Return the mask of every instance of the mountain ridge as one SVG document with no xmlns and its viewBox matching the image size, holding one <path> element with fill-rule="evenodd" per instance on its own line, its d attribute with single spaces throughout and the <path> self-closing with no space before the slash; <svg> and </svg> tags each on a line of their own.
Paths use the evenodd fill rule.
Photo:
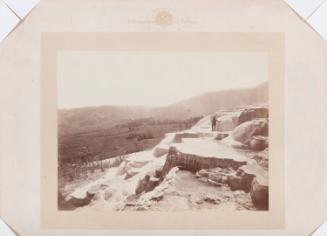
<svg viewBox="0 0 327 236">
<path fill-rule="evenodd" d="M 152 118 L 158 120 L 182 120 L 194 117 L 207 115 L 221 109 L 228 109 L 259 103 L 268 103 L 268 82 L 265 82 L 256 86 L 248 88 L 228 90 L 212 91 L 186 99 L 164 107 L 146 106 L 117 106 L 113 105 L 65 109 L 58 110 L 58 118 L 59 134 L 73 134 L 81 132 L 85 132 L 110 128 L 117 124 L 131 120 Z"/>
</svg>

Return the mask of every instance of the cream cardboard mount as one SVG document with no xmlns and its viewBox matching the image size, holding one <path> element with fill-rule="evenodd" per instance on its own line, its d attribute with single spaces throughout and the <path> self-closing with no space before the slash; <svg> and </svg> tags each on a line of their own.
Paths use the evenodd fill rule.
<svg viewBox="0 0 327 236">
<path fill-rule="evenodd" d="M 325 170 L 327 165 L 325 144 L 327 129 L 326 102 L 327 54 L 326 43 L 281 1 L 263 1 L 259 2 L 241 1 L 200 2 L 196 1 L 188 2 L 181 1 L 172 6 L 160 1 L 152 4 L 146 1 L 126 2 L 123 6 L 114 1 L 79 1 L 78 5 L 73 1 L 52 1 L 46 0 L 41 2 L 23 23 L 7 39 L 0 47 L 1 55 L 0 59 L 2 84 L 1 97 L 2 117 L 1 127 L 0 186 L 0 215 L 19 235 L 55 235 L 82 234 L 95 235 L 120 234 L 122 231 L 110 231 L 110 227 L 94 227 L 93 221 L 103 221 L 105 215 L 88 218 L 88 222 L 70 222 L 61 219 L 60 225 L 44 226 L 44 200 L 41 195 L 42 185 L 48 176 L 42 176 L 41 160 L 46 161 L 40 154 L 42 139 L 40 123 L 44 122 L 40 116 L 40 106 L 44 101 L 41 95 L 49 88 L 43 87 L 46 83 L 40 73 L 44 62 L 41 58 L 41 34 L 45 32 L 143 32 L 151 33 L 156 32 L 196 32 L 202 32 L 275 33 L 284 35 L 283 75 L 285 88 L 279 91 L 282 98 L 285 93 L 284 106 L 284 115 L 278 117 L 284 124 L 283 135 L 285 139 L 283 153 L 283 169 L 280 173 L 284 182 L 274 190 L 281 193 L 284 201 L 282 221 L 277 227 L 219 227 L 214 231 L 206 231 L 202 233 L 220 235 L 309 235 L 327 218 L 327 188 L 325 182 L 327 175 Z M 174 227 L 165 227 L 166 222 L 160 223 L 160 214 L 145 225 L 129 227 L 120 222 L 120 229 L 174 229 Z M 206 227 L 184 227 L 185 231 L 161 231 L 162 234 L 190 234 L 193 229 L 206 229 Z M 171 19 L 156 17 L 161 10 L 169 11 Z M 206 215 L 198 214 L 202 221 L 215 222 L 214 218 L 206 219 Z M 132 222 L 138 220 L 135 216 L 127 220 Z M 138 231 L 123 231 L 128 234 L 134 234 Z M 101 231 L 93 231 L 94 228 L 101 228 Z M 186 8 L 190 3 L 193 8 Z M 57 221 L 56 217 L 48 220 Z M 270 225 L 270 221 L 262 225 Z M 74 217 L 73 211 L 69 217 Z M 277 97 L 275 90 L 273 96 Z"/>
</svg>

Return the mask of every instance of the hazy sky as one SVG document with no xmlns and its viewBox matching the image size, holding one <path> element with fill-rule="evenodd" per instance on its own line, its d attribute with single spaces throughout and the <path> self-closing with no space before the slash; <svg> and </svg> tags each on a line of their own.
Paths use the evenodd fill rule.
<svg viewBox="0 0 327 236">
<path fill-rule="evenodd" d="M 168 105 L 210 91 L 241 88 L 254 86 L 268 80 L 267 55 L 263 53 L 255 53 L 189 52 L 98 52 L 90 51 L 86 52 L 76 51 L 70 52 L 58 52 L 58 108 L 66 108 L 103 105 L 146 105 L 157 106 Z"/>
</svg>

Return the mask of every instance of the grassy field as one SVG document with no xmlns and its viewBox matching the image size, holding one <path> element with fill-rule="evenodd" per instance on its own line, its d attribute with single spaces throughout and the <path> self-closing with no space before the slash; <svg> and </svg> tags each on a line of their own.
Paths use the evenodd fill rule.
<svg viewBox="0 0 327 236">
<path fill-rule="evenodd" d="M 63 133 L 59 133 L 58 145 L 59 157 L 59 163 L 69 163 L 91 161 L 105 159 L 117 156 L 140 151 L 150 149 L 160 142 L 166 133 L 187 129 L 193 126 L 201 117 L 196 117 L 181 121 L 144 119 L 134 120 L 113 126 L 112 128 L 100 130 L 100 129 L 84 133 L 76 132 L 76 135 L 66 135 Z"/>
</svg>

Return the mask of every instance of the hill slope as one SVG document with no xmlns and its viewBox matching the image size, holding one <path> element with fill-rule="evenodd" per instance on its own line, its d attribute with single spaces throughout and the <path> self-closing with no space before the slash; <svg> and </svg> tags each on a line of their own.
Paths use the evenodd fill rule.
<svg viewBox="0 0 327 236">
<path fill-rule="evenodd" d="M 264 102 L 268 102 L 268 82 L 255 87 L 236 90 L 230 90 L 209 92 L 165 107 L 120 106 L 108 106 L 90 107 L 71 109 L 58 110 L 59 132 L 59 136 L 64 135 L 73 135 L 87 132 L 98 131 L 111 128 L 115 125 L 136 119 L 152 118 L 158 120 L 184 120 L 190 118 L 209 114 L 222 109 L 229 109 L 246 105 Z"/>
</svg>

